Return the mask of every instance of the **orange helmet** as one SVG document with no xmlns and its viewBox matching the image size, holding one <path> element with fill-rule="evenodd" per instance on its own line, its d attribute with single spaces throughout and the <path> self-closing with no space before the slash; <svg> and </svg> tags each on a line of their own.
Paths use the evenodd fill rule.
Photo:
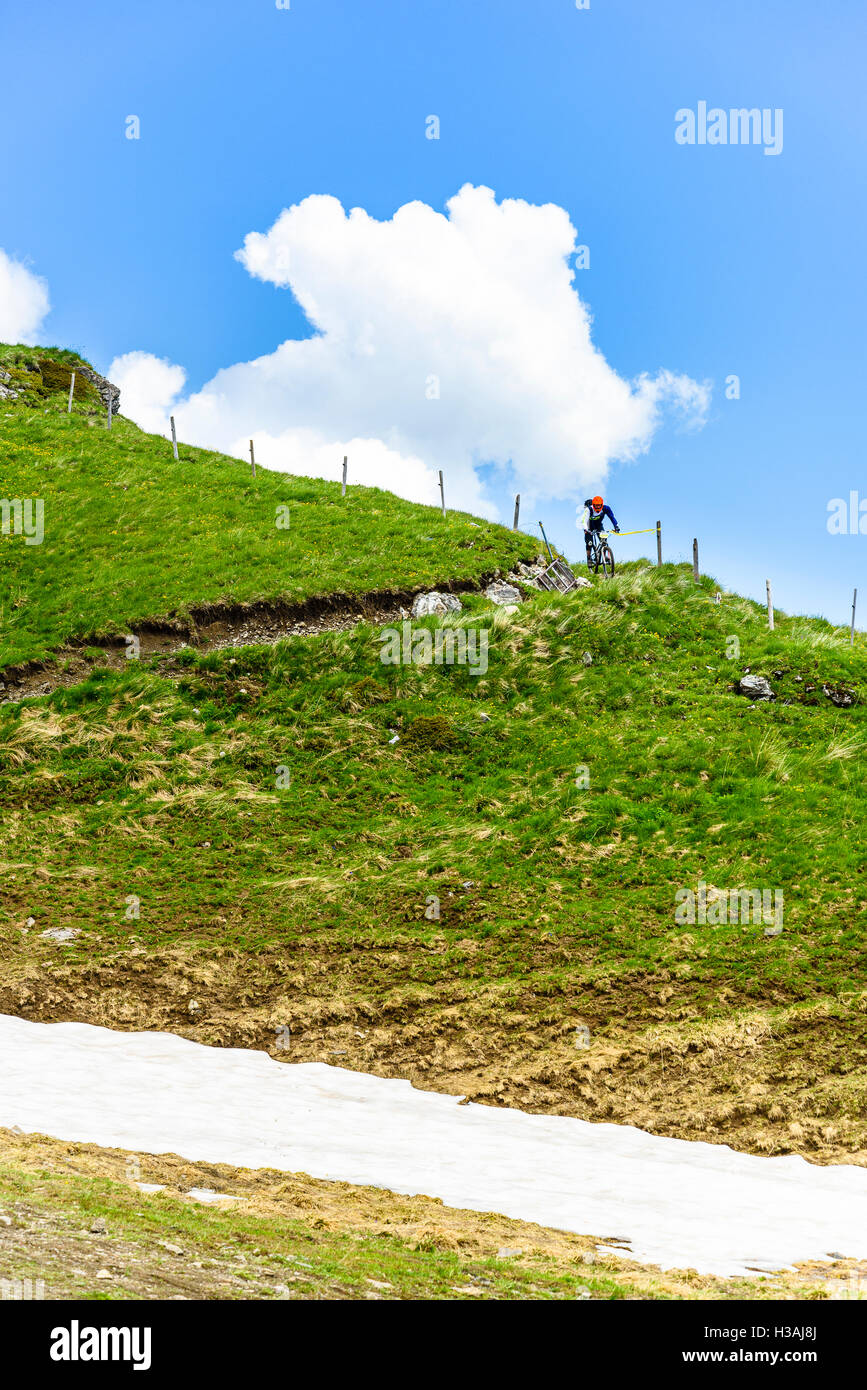
<svg viewBox="0 0 867 1390">
<path fill-rule="evenodd" d="M 594 507 L 599 508 L 603 507 L 604 503 L 602 496 L 597 495 L 592 498 L 592 503 Z"/>
</svg>

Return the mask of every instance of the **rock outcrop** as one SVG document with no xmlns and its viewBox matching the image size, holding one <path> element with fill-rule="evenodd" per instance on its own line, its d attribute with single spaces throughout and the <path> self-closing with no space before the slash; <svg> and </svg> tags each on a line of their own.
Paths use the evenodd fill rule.
<svg viewBox="0 0 867 1390">
<path fill-rule="evenodd" d="M 75 368 L 76 372 L 80 372 L 95 386 L 99 393 L 107 412 L 110 398 L 112 403 L 112 415 L 118 415 L 120 408 L 120 388 L 85 364 L 81 363 Z"/>
<path fill-rule="evenodd" d="M 507 607 L 515 606 L 522 601 L 522 596 L 519 590 L 512 585 L 500 580 L 493 583 L 485 589 L 485 596 L 493 603 L 498 606 Z"/>
<path fill-rule="evenodd" d="M 770 700 L 776 698 L 775 693 L 766 678 L 756 674 L 747 674 L 740 679 L 738 688 L 741 693 L 750 697 L 755 700 Z"/>
<path fill-rule="evenodd" d="M 82 360 L 71 357 L 61 359 L 40 355 L 40 349 L 29 352 L 25 348 L 0 368 L 0 401 L 19 401 L 26 406 L 37 406 L 53 397 L 67 398 L 72 382 L 72 373 L 75 372 L 74 402 L 89 409 L 90 413 L 107 412 L 110 400 L 113 415 L 119 414 L 120 405 L 120 389 Z"/>
<path fill-rule="evenodd" d="M 417 618 L 431 615 L 444 616 L 451 612 L 458 612 L 462 610 L 462 605 L 459 599 L 453 595 L 440 593 L 438 590 L 416 595 L 412 605 L 411 616 Z"/>
</svg>

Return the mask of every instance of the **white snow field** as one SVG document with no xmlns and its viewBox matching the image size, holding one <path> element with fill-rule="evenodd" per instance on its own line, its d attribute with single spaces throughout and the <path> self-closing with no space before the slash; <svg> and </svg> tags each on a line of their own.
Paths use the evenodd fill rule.
<svg viewBox="0 0 867 1390">
<path fill-rule="evenodd" d="M 836 1254 L 867 1258 L 867 1169 L 851 1166 L 815 1166 L 796 1156 L 765 1158 L 737 1153 L 727 1147 L 653 1136 L 635 1128 L 461 1103 L 456 1097 L 413 1089 L 408 1081 L 386 1079 L 320 1064 L 281 1063 L 258 1051 L 207 1047 L 168 1033 L 128 1033 L 75 1023 L 43 1024 L 0 1015 L 0 1124 L 67 1140 L 254 1168 L 265 1167 L 440 1198 L 450 1206 L 498 1213 L 599 1238 L 628 1241 L 628 1253 L 641 1262 L 731 1276 Z"/>
</svg>

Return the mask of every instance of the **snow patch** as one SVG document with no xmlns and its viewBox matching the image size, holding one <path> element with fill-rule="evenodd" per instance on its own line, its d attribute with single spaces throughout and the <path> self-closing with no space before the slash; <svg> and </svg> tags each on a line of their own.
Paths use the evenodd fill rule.
<svg viewBox="0 0 867 1390">
<path fill-rule="evenodd" d="M 250 1168 L 269 1168 L 441 1198 L 449 1206 L 491 1212 L 613 1241 L 629 1243 L 628 1253 L 638 1261 L 730 1277 L 828 1257 L 833 1250 L 856 1259 L 867 1258 L 867 1169 L 846 1165 L 818 1167 L 797 1156 L 762 1158 L 712 1145 L 650 1135 L 634 1128 L 461 1103 L 458 1097 L 415 1090 L 408 1081 L 384 1079 L 322 1064 L 281 1064 L 263 1052 L 207 1047 L 168 1033 L 125 1033 L 77 1023 L 44 1024 L 0 1015 L 0 1124 L 74 1141 Z"/>
</svg>

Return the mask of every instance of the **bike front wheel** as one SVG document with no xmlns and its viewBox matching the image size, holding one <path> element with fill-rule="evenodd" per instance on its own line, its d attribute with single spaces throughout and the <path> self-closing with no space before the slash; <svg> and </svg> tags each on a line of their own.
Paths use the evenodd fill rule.
<svg viewBox="0 0 867 1390">
<path fill-rule="evenodd" d="M 607 544 L 601 548 L 600 557 L 600 565 L 603 571 L 606 576 L 613 576 L 615 568 L 613 552 Z"/>
</svg>

